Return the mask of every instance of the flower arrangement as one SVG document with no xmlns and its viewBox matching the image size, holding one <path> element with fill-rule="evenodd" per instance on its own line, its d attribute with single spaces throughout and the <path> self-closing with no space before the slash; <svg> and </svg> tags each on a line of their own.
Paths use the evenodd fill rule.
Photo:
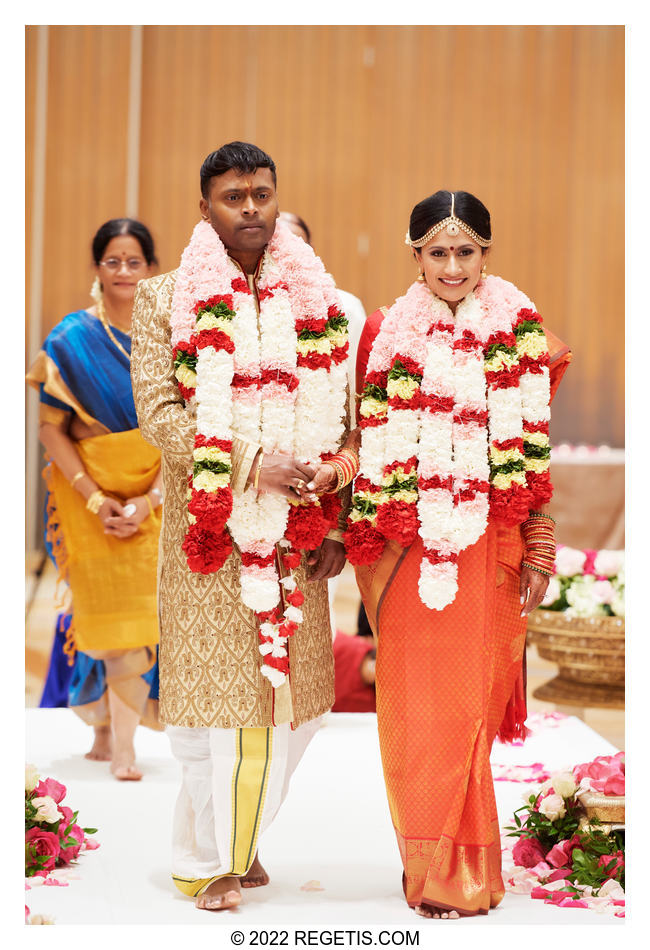
<svg viewBox="0 0 650 950">
<path fill-rule="evenodd" d="M 28 764 L 25 768 L 25 876 L 47 878 L 54 869 L 66 867 L 78 858 L 81 851 L 98 849 L 99 843 L 90 836 L 95 833 L 97 829 L 81 827 L 76 821 L 78 813 L 62 803 L 68 791 L 63 784 L 52 778 L 40 779 L 35 766 Z M 50 919 L 38 919 L 31 917 L 29 923 L 50 923 Z M 26 921 L 30 910 L 26 907 Z"/>
<path fill-rule="evenodd" d="M 507 837 L 517 837 L 517 841 L 512 849 L 513 868 L 504 874 L 507 888 L 516 892 L 528 892 L 532 898 L 564 906 L 588 907 L 594 899 L 607 898 L 607 903 L 617 908 L 624 907 L 625 867 L 625 841 L 623 828 L 604 828 L 598 819 L 586 817 L 580 796 L 584 791 L 593 790 L 612 795 L 625 794 L 625 758 L 623 752 L 612 756 L 601 756 L 570 771 L 555 773 L 535 792 L 525 794 L 525 804 L 514 813 L 514 825 L 506 826 Z"/>
<path fill-rule="evenodd" d="M 625 616 L 624 594 L 625 585 L 624 570 L 624 551 L 602 550 L 579 550 L 558 544 L 555 565 L 555 572 L 551 579 L 541 606 L 548 610 L 564 612 L 567 618 L 606 616 Z"/>
</svg>

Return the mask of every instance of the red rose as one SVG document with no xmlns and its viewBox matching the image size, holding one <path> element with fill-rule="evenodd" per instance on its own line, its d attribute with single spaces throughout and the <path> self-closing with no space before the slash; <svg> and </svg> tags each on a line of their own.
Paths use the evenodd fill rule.
<svg viewBox="0 0 650 950">
<path fill-rule="evenodd" d="M 548 853 L 545 858 L 546 862 L 556 868 L 563 868 L 571 864 L 573 851 L 577 848 L 583 850 L 577 835 L 573 835 L 571 839 L 564 840 L 556 844 Z"/>
<path fill-rule="evenodd" d="M 58 804 L 64 799 L 67 790 L 65 786 L 52 778 L 48 778 L 40 781 L 34 790 L 34 797 L 40 797 L 49 796 Z"/>
<path fill-rule="evenodd" d="M 534 838 L 530 838 L 520 837 L 515 845 L 513 849 L 513 859 L 516 865 L 528 868 L 533 867 L 545 859 L 544 851 L 539 841 Z"/>
<path fill-rule="evenodd" d="M 82 828 L 77 824 L 73 824 L 65 833 L 61 834 L 61 828 L 59 829 L 60 833 L 60 844 L 61 848 L 60 852 L 59 859 L 63 864 L 68 864 L 77 857 L 84 841 L 84 833 Z M 77 843 L 73 845 L 69 843 L 66 846 L 65 841 L 71 838 Z"/>
<path fill-rule="evenodd" d="M 60 844 L 58 836 L 52 832 L 45 831 L 37 827 L 33 827 L 25 833 L 26 849 L 26 868 L 38 868 L 40 873 L 46 873 L 54 868 L 60 853 Z M 37 861 L 36 857 L 45 858 L 45 861 Z"/>
<path fill-rule="evenodd" d="M 232 551 L 232 542 L 227 530 L 217 534 L 211 531 L 203 529 L 198 523 L 190 526 L 185 537 L 182 547 L 187 557 L 188 565 L 192 572 L 206 574 L 213 573 L 220 569 Z"/>
<path fill-rule="evenodd" d="M 311 504 L 309 505 L 294 505 L 290 506 L 289 516 L 285 536 L 295 548 L 309 550 L 313 550 L 319 547 L 329 530 L 329 524 L 324 515 L 322 506 Z"/>
<path fill-rule="evenodd" d="M 608 870 L 606 870 L 606 874 L 607 878 L 617 878 L 619 870 L 624 869 L 625 864 L 623 852 L 618 850 L 615 854 L 609 854 L 601 855 L 598 862 L 598 866 Z M 611 867 L 607 867 L 611 864 Z"/>
<path fill-rule="evenodd" d="M 344 541 L 348 559 L 351 564 L 367 564 L 376 561 L 382 554 L 386 543 L 384 536 L 373 527 L 368 520 L 364 519 L 350 524 L 344 535 Z"/>
<path fill-rule="evenodd" d="M 391 501 L 377 506 L 376 528 L 387 538 L 394 540 L 402 547 L 408 547 L 415 539 L 418 533 L 419 523 L 417 515 L 417 506 L 403 501 Z"/>
<path fill-rule="evenodd" d="M 293 606 L 299 607 L 303 604 L 305 599 L 304 594 L 300 590 L 296 589 L 296 590 L 286 596 L 286 601 Z"/>
<path fill-rule="evenodd" d="M 200 527 L 215 534 L 221 532 L 232 511 L 233 498 L 231 488 L 227 487 L 220 489 L 214 493 L 203 490 L 193 490 L 191 499 L 188 505 L 189 512 L 195 516 Z"/>
</svg>

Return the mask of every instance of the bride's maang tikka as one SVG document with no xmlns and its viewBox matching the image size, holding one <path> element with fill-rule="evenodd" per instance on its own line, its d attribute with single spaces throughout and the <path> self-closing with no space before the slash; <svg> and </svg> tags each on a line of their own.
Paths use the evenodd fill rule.
<svg viewBox="0 0 650 950">
<path fill-rule="evenodd" d="M 426 244 L 437 234 L 444 229 L 446 229 L 447 234 L 452 237 L 458 236 L 460 229 L 481 247 L 488 247 L 492 244 L 492 239 L 486 239 L 482 237 L 469 226 L 455 215 L 454 207 L 455 201 L 455 194 L 451 191 L 451 208 L 450 215 L 433 226 L 420 238 L 416 240 L 411 239 L 409 230 L 407 230 L 405 241 L 406 244 L 414 248 L 421 248 Z"/>
</svg>

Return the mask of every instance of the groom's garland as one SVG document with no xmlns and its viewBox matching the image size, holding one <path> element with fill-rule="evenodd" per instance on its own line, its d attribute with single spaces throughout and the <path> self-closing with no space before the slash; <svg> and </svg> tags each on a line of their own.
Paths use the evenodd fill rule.
<svg viewBox="0 0 650 950">
<path fill-rule="evenodd" d="M 171 325 L 177 381 L 186 403 L 195 409 L 197 422 L 188 507 L 189 525 L 183 545 L 191 571 L 207 574 L 219 570 L 231 552 L 233 540 L 241 551 L 241 600 L 257 614 L 263 673 L 275 688 L 283 683 L 289 670 L 288 641 L 302 620 L 303 595 L 291 573 L 280 579 L 276 563 L 276 545 L 283 547 L 283 568 L 289 572 L 301 563 L 300 551 L 316 549 L 336 522 L 341 508 L 337 495 L 324 495 L 315 503 L 290 502 L 284 496 L 247 489 L 240 496 L 233 495 L 231 484 L 233 434 L 262 447 L 263 453 L 283 452 L 307 462 L 323 461 L 338 450 L 344 434 L 347 350 L 347 321 L 339 307 L 334 283 L 310 247 L 280 223 L 263 259 L 258 281 L 259 319 L 252 291 L 211 226 L 205 221 L 197 225 L 182 258 L 173 296 Z"/>
<path fill-rule="evenodd" d="M 490 276 L 459 304 L 455 313 L 418 281 L 390 309 L 372 347 L 362 393 L 360 473 L 356 480 L 346 538 L 347 557 L 354 564 L 371 563 L 380 557 L 388 539 L 408 547 L 420 533 L 424 546 L 418 590 L 424 605 L 441 610 L 455 599 L 457 588 L 457 562 L 460 551 L 477 541 L 485 531 L 489 514 L 507 524 L 519 524 L 527 518 L 529 510 L 549 500 L 552 492 L 549 474 L 549 355 L 541 320 L 528 299 L 510 283 Z"/>
</svg>

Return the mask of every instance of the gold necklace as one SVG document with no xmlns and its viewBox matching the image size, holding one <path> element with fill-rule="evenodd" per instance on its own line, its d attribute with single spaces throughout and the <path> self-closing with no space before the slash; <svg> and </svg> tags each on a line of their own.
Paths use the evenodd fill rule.
<svg viewBox="0 0 650 950">
<path fill-rule="evenodd" d="M 117 347 L 130 362 L 130 355 L 120 343 L 112 332 L 110 325 L 107 319 L 104 304 L 102 299 L 97 301 L 97 314 L 107 334 L 116 347 Z"/>
</svg>

